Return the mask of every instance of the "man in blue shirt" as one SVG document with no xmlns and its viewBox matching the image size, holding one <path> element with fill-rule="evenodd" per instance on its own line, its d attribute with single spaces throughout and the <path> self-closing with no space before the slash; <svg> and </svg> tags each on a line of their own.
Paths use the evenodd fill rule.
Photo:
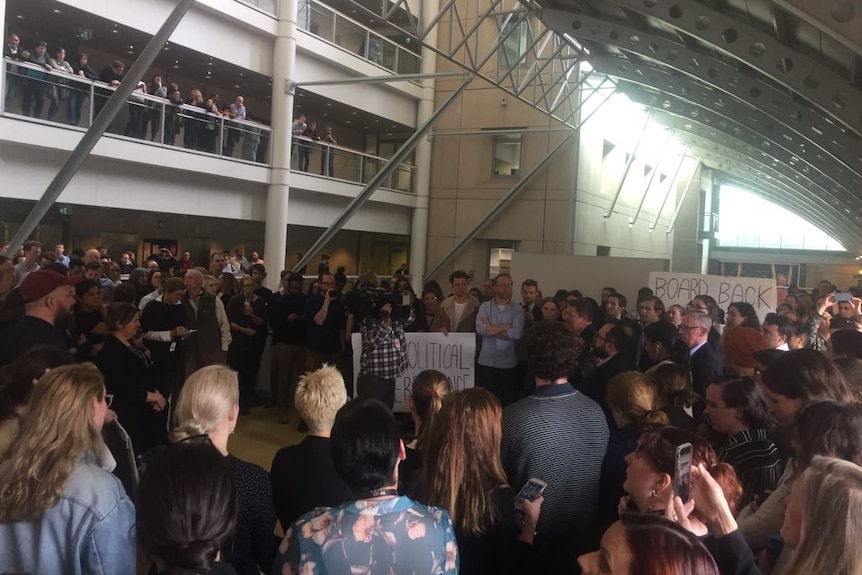
<svg viewBox="0 0 862 575">
<path fill-rule="evenodd" d="M 518 381 L 517 375 L 518 357 L 516 351 L 516 345 L 523 332 L 525 320 L 524 312 L 520 306 L 511 302 L 513 281 L 509 274 L 501 273 L 494 279 L 495 295 L 494 299 L 482 303 L 478 311 L 476 322 L 476 332 L 481 338 L 481 348 L 477 362 L 476 385 L 495 393 L 504 407 L 514 402 L 517 398 L 517 392 L 522 382 Z"/>
</svg>

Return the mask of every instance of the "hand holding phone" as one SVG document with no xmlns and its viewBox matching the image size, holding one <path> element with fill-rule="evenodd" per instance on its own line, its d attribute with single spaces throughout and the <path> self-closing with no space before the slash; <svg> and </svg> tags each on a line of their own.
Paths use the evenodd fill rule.
<svg viewBox="0 0 862 575">
<path fill-rule="evenodd" d="M 525 499 L 531 501 L 535 500 L 540 495 L 541 495 L 547 485 L 545 481 L 535 478 L 530 478 L 527 482 L 521 489 L 516 496 L 516 500 L 521 499 Z"/>
<path fill-rule="evenodd" d="M 674 494 L 679 497 L 684 503 L 688 501 L 690 497 L 691 473 L 693 455 L 693 448 L 691 443 L 687 442 L 677 446 L 675 454 L 674 487 Z"/>
</svg>

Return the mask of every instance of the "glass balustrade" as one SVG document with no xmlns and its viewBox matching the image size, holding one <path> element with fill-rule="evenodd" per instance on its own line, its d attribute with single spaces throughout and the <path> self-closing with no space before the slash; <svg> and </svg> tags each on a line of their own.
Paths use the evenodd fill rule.
<svg viewBox="0 0 862 575">
<path fill-rule="evenodd" d="M 200 107 L 174 104 L 167 100 L 135 91 L 126 104 L 107 129 L 106 134 L 135 140 L 154 146 L 181 148 L 232 159 L 269 165 L 270 126 L 210 113 Z M 7 59 L 4 66 L 5 82 L 3 114 L 57 124 L 81 131 L 88 128 L 115 90 L 106 84 L 61 72 L 52 72 L 33 64 Z M 291 161 L 291 169 L 357 183 L 367 183 L 387 163 L 388 159 L 301 137 L 294 137 Z M 413 193 L 415 166 L 403 162 L 380 187 Z"/>
<path fill-rule="evenodd" d="M 420 69 L 420 56 L 348 17 L 319 2 L 312 0 L 299 0 L 298 13 L 298 27 L 367 60 L 396 73 L 418 73 Z"/>
<path fill-rule="evenodd" d="M 201 108 L 185 105 L 175 105 L 166 100 L 135 91 L 105 133 L 143 141 L 152 145 L 182 147 L 234 159 L 264 164 L 269 164 L 270 127 L 261 124 L 210 113 Z M 6 59 L 4 68 L 6 89 L 3 112 L 84 129 L 88 128 L 114 92 L 114 87 L 62 72 L 52 72 L 33 64 Z"/>
</svg>

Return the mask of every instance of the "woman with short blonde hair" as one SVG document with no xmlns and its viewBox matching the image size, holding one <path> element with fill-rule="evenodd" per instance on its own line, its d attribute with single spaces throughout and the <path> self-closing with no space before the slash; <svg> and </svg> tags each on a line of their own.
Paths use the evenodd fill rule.
<svg viewBox="0 0 862 575">
<path fill-rule="evenodd" d="M 106 448 L 100 435 L 108 408 L 103 378 L 96 367 L 88 363 L 56 367 L 44 375 L 35 386 L 17 436 L 0 469 L 0 572 L 63 573 L 134 573 L 136 561 L 134 536 L 135 510 L 118 479 L 102 468 L 99 458 Z"/>
<path fill-rule="evenodd" d="M 239 459 L 228 453 L 228 440 L 236 426 L 239 413 L 239 386 L 236 372 L 222 365 L 212 365 L 197 370 L 186 380 L 174 409 L 174 428 L 171 434 L 172 441 L 180 441 L 194 436 L 207 435 L 218 451 L 227 458 L 233 471 L 239 504 L 237 526 L 231 544 L 226 545 L 227 559 L 240 574 L 258 570 L 266 573 L 270 571 L 278 540 L 273 533 L 276 519 L 269 474 L 259 466 Z"/>
</svg>

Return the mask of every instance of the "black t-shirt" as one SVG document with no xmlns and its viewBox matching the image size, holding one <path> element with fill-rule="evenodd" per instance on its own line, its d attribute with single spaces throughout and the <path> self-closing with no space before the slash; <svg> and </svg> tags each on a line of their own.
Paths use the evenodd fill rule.
<svg viewBox="0 0 862 575">
<path fill-rule="evenodd" d="M 0 334 L 0 365 L 8 364 L 15 360 L 18 356 L 31 349 L 38 346 L 46 346 L 67 350 L 66 342 L 61 332 L 51 324 L 41 319 L 31 316 L 25 316 Z"/>
</svg>

